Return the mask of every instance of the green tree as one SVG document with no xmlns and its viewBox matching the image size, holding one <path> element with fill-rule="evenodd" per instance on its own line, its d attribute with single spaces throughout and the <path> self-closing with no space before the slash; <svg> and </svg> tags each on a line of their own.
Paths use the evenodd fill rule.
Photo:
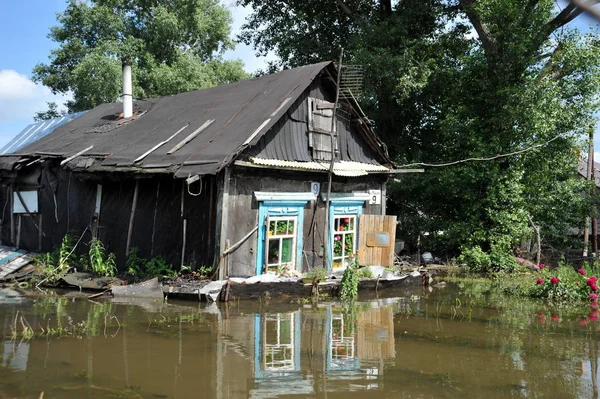
<svg viewBox="0 0 600 399">
<path fill-rule="evenodd" d="M 66 112 L 63 110 L 59 110 L 56 102 L 47 102 L 48 109 L 45 111 L 36 112 L 34 119 L 36 121 L 41 121 L 48 120 L 63 116 Z"/>
<path fill-rule="evenodd" d="M 420 232 L 445 231 L 437 240 L 443 249 L 456 250 L 462 246 L 480 246 L 497 263 L 510 262 L 511 247 L 523 237 L 532 234 L 526 216 L 532 216 L 548 243 L 563 240 L 568 226 L 581 226 L 586 208 L 585 198 L 580 195 L 586 183 L 577 178 L 576 168 L 582 147 L 581 135 L 596 123 L 593 114 L 597 104 L 600 49 L 597 35 L 582 35 L 567 25 L 582 12 L 571 4 L 559 11 L 552 0 L 399 0 L 336 0 L 336 7 L 314 0 L 240 0 L 239 4 L 252 6 L 254 10 L 241 35 L 242 41 L 253 45 L 261 53 L 273 50 L 280 58 L 279 67 L 285 67 L 336 58 L 343 46 L 349 63 L 362 64 L 365 69 L 365 92 L 360 104 L 375 121 L 376 131 L 388 145 L 391 153 L 400 165 L 415 163 L 439 164 L 475 157 L 492 157 L 499 154 L 518 153 L 484 162 L 467 162 L 441 168 L 428 167 L 425 174 L 403 175 L 402 182 L 391 187 L 391 204 L 400 217 L 403 233 L 415 236 Z"/>
<path fill-rule="evenodd" d="M 122 59 L 132 63 L 135 99 L 175 94 L 184 91 L 199 89 L 240 80 L 247 77 L 241 61 L 227 61 L 222 58 L 223 52 L 234 47 L 229 35 L 232 19 L 228 10 L 216 0 L 93 0 L 87 1 L 69 0 L 65 11 L 57 16 L 59 25 L 52 28 L 48 36 L 60 46 L 51 51 L 49 64 L 38 64 L 33 70 L 33 79 L 51 88 L 54 93 L 72 93 L 74 99 L 66 103 L 70 111 L 79 111 L 91 108 L 101 103 L 112 102 L 118 99 L 121 91 L 121 71 Z"/>
</svg>

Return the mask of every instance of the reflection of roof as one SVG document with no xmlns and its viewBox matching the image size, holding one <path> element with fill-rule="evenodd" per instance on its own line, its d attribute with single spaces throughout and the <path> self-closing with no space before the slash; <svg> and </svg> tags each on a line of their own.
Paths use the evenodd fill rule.
<svg viewBox="0 0 600 399">
<path fill-rule="evenodd" d="M 86 111 L 69 114 L 49 120 L 37 122 L 29 125 L 22 131 L 13 138 L 10 142 L 0 149 L 0 154 L 8 154 L 13 153 L 30 144 L 46 136 L 51 133 L 57 128 L 80 116 Z"/>
</svg>

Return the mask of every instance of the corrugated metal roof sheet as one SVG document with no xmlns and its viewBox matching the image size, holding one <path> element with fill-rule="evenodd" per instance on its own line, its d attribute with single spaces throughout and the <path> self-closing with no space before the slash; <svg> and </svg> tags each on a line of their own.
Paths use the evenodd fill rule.
<svg viewBox="0 0 600 399">
<path fill-rule="evenodd" d="M 25 129 L 15 136 L 10 142 L 0 149 L 0 155 L 13 153 L 30 144 L 46 136 L 51 133 L 57 128 L 80 116 L 87 111 L 80 111 L 82 112 L 73 113 L 52 119 L 38 122 L 28 125 Z"/>
<path fill-rule="evenodd" d="M 357 162 L 345 161 L 338 161 L 334 163 L 334 174 L 338 176 L 352 177 L 368 175 L 371 172 L 386 172 L 390 170 L 390 168 L 380 165 L 369 164 Z M 257 158 L 250 158 L 251 162 L 257 165 L 278 167 L 301 170 L 314 171 L 328 171 L 330 167 L 329 162 L 302 162 Z"/>
</svg>

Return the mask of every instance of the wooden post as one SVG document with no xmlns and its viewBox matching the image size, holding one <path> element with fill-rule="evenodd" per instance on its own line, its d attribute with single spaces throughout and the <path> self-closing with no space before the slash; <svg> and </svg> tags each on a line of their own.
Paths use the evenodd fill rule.
<svg viewBox="0 0 600 399">
<path fill-rule="evenodd" d="M 336 90 L 336 96 L 334 106 L 332 113 L 332 120 L 330 136 L 331 150 L 331 157 L 328 175 L 328 181 L 327 194 L 325 208 L 325 215 L 324 238 L 323 266 L 325 269 L 329 269 L 329 235 L 331 234 L 330 229 L 330 218 L 329 209 L 331 192 L 332 180 L 335 162 L 335 142 L 336 120 L 336 114 L 339 98 L 341 74 L 342 74 L 342 66 L 344 49 L 341 49 L 338 67 Z"/>
<path fill-rule="evenodd" d="M 594 215 L 592 219 L 592 241 L 593 239 L 592 245 L 594 257 L 598 257 L 598 227 L 597 222 L 596 211 L 594 208 Z M 592 191 L 592 198 L 595 198 L 596 189 L 595 170 L 594 162 L 593 139 L 594 131 L 592 128 L 590 132 L 591 140 L 590 140 L 592 148 L 591 155 L 591 163 L 592 167 L 591 169 Z"/>
<path fill-rule="evenodd" d="M 541 258 L 541 242 L 540 231 L 539 226 L 536 226 L 531 218 L 528 214 L 528 218 L 529 222 L 534 230 L 536 234 L 536 265 L 540 266 Z"/>
<path fill-rule="evenodd" d="M 221 206 L 221 214 L 220 237 L 220 243 L 219 248 L 220 256 L 225 251 L 226 247 L 228 220 L 228 209 L 229 199 L 230 181 L 231 175 L 230 168 L 224 168 L 223 192 Z M 225 271 L 222 266 L 219 270 L 219 280 L 223 280 L 225 276 Z"/>
<path fill-rule="evenodd" d="M 157 185 L 157 189 L 155 203 L 155 207 L 154 211 L 152 228 L 151 243 L 151 256 L 155 255 L 154 254 L 154 247 L 155 227 L 157 213 L 160 188 L 160 180 L 159 180 Z"/>
<path fill-rule="evenodd" d="M 133 198 L 132 203 L 129 225 L 127 238 L 125 255 L 128 257 L 130 252 L 131 243 L 134 224 L 135 215 L 137 204 L 139 188 L 139 181 L 140 180 L 136 179 Z"/>
<path fill-rule="evenodd" d="M 9 192 L 10 200 L 10 219 L 11 241 L 11 245 L 16 246 L 15 241 L 15 235 L 14 214 L 14 183 L 11 183 Z"/>
<path fill-rule="evenodd" d="M 183 231 L 182 244 L 181 263 L 181 267 L 185 266 L 184 265 L 185 256 L 186 246 L 186 241 L 187 223 L 187 219 L 183 219 Z"/>
<path fill-rule="evenodd" d="M 43 244 L 42 240 L 43 236 L 43 223 L 42 214 L 40 211 L 39 216 L 39 226 L 38 245 L 38 249 L 41 254 L 42 251 L 42 244 Z"/>
<path fill-rule="evenodd" d="M 593 166 L 593 129 L 590 129 L 589 134 L 589 147 L 587 165 L 587 174 L 586 176 L 588 181 L 592 180 Z M 586 222 L 584 232 L 584 241 L 583 256 L 586 257 L 588 256 L 589 241 L 590 229 L 590 217 L 589 214 L 586 218 Z"/>
<path fill-rule="evenodd" d="M 20 247 L 21 227 L 22 219 L 22 214 L 18 214 L 18 222 L 17 231 L 16 248 L 19 249 Z"/>
</svg>

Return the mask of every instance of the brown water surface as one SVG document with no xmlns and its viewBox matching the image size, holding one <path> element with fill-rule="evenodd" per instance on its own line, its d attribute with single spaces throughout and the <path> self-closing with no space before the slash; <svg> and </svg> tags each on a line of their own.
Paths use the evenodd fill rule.
<svg viewBox="0 0 600 399">
<path fill-rule="evenodd" d="M 258 301 L 208 305 L 177 302 L 95 302 L 58 296 L 29 298 L 23 301 L 0 294 L 0 398 L 39 398 L 44 391 L 44 398 L 414 398 L 597 398 L 598 364 L 599 350 L 597 312 L 586 308 L 554 308 L 535 302 L 479 294 L 477 288 L 450 286 L 432 292 L 419 288 L 408 297 L 362 301 L 344 311 L 340 303 L 322 302 L 317 305 Z"/>
</svg>

